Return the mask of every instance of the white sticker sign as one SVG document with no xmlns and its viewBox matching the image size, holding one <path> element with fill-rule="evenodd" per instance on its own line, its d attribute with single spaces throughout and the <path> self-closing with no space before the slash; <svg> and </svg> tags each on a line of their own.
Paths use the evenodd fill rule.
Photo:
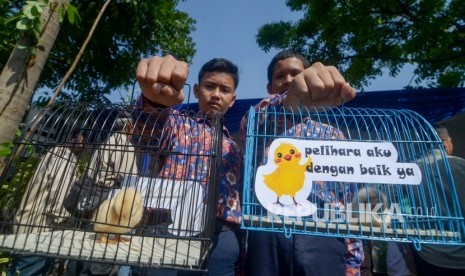
<svg viewBox="0 0 465 276">
<path fill-rule="evenodd" d="M 267 164 L 258 167 L 255 180 L 255 192 L 260 203 L 269 211 L 276 214 L 288 216 L 308 216 L 316 212 L 316 206 L 307 199 L 312 189 L 312 181 L 328 181 L 412 185 L 419 185 L 422 178 L 420 169 L 416 163 L 397 163 L 399 153 L 391 142 L 365 142 L 306 140 L 280 138 L 273 141 L 270 146 Z"/>
</svg>

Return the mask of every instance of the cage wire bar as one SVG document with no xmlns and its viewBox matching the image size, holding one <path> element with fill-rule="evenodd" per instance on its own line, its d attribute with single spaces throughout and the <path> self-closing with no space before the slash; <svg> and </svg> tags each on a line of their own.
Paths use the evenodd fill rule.
<svg viewBox="0 0 465 276">
<path fill-rule="evenodd" d="M 222 122 L 220 115 L 210 119 L 196 113 L 185 113 L 167 109 L 160 109 L 154 113 L 148 113 L 136 106 L 92 104 L 88 103 L 62 102 L 45 109 L 28 124 L 16 142 L 0 180 L 2 186 L 0 204 L 2 211 L 0 222 L 0 250 L 12 253 L 127 265 L 187 270 L 205 270 L 209 250 L 212 244 L 221 158 L 221 136 Z M 173 143 L 188 143 L 190 138 L 189 131 L 202 133 L 203 129 L 196 129 L 196 120 L 209 121 L 213 130 L 212 139 L 204 139 L 204 152 L 173 151 Z M 174 130 L 185 134 L 172 139 Z M 108 209 L 103 208 L 105 200 L 110 203 Z M 187 162 L 175 162 L 186 156 Z M 129 214 L 130 219 L 123 220 L 123 214 Z M 96 209 L 91 208 L 93 202 L 98 204 Z M 120 191 L 121 195 L 121 201 L 116 200 Z M 81 194 L 87 196 L 75 201 Z M 109 240 L 102 242 L 102 236 Z"/>
<path fill-rule="evenodd" d="M 321 110 L 302 108 L 286 109 L 273 107 L 257 110 L 249 109 L 246 137 L 245 165 L 243 195 L 243 218 L 242 228 L 249 230 L 282 233 L 289 237 L 293 234 L 300 234 L 406 242 L 412 242 L 419 250 L 422 243 L 443 244 L 463 244 L 461 237 L 464 233 L 464 222 L 450 169 L 442 143 L 432 126 L 416 112 L 405 110 L 346 108 L 336 108 Z M 263 175 L 271 175 L 270 171 L 277 171 L 280 163 L 274 164 L 267 174 L 259 170 L 272 156 L 271 144 L 276 141 L 282 144 L 289 139 L 298 143 L 327 143 L 332 140 L 349 144 L 353 142 L 369 143 L 375 145 L 387 142 L 392 143 L 398 155 L 397 163 L 415 163 L 421 171 L 421 183 L 416 185 L 398 184 L 393 180 L 388 183 L 377 181 L 360 181 L 348 179 L 344 181 L 319 181 L 315 171 L 306 171 L 306 177 L 312 177 L 313 185 L 306 199 L 316 205 L 316 211 L 309 215 L 301 215 L 296 213 L 274 212 L 272 208 L 287 208 L 286 204 L 278 201 L 266 208 L 256 194 L 264 189 L 257 186 Z M 352 159 L 347 158 L 342 171 L 340 166 L 332 174 L 349 173 L 344 169 L 353 166 L 355 173 L 362 170 L 362 165 L 348 164 Z M 375 166 L 375 161 L 361 159 L 365 167 L 372 164 L 374 174 L 381 172 Z M 290 196 L 271 191 L 273 202 Z M 324 204 L 320 198 L 336 197 L 335 204 Z M 290 200 L 288 205 L 295 208 L 301 208 L 294 198 L 294 203 Z M 319 184 L 324 185 L 324 189 L 316 194 L 315 187 Z M 331 137 L 325 131 L 339 133 L 336 137 Z M 295 169 L 287 178 L 292 179 L 297 173 Z M 309 149 L 302 146 L 297 149 L 304 153 Z M 389 171 L 395 179 L 397 172 Z M 433 152 L 440 152 L 439 158 Z M 293 185 L 284 182 L 280 185 Z M 315 152 L 309 157 L 315 157 Z"/>
</svg>

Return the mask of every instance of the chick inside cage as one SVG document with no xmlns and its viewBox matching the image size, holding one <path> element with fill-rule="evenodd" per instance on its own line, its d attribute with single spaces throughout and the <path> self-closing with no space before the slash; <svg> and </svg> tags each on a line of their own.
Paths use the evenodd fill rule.
<svg viewBox="0 0 465 276">
<path fill-rule="evenodd" d="M 32 255 L 138 266 L 198 270 L 205 270 L 214 230 L 219 171 L 221 163 L 221 133 L 196 127 L 195 120 L 209 121 L 213 130 L 223 128 L 220 116 L 209 118 L 197 113 L 184 113 L 169 109 L 159 109 L 155 112 L 147 112 L 135 106 L 103 105 L 65 102 L 54 105 L 42 111 L 26 128 L 17 141 L 0 180 L 5 193 L 1 200 L 2 214 L 0 222 L 0 249 L 18 255 Z M 200 136 L 208 135 L 209 139 L 203 139 L 203 150 L 200 154 L 187 146 L 174 148 L 175 144 L 188 145 L 191 137 L 187 132 L 195 132 Z"/>
<path fill-rule="evenodd" d="M 259 110 L 250 109 L 247 120 L 243 204 L 244 218 L 242 228 L 250 230 L 283 233 L 288 236 L 299 234 L 406 242 L 448 244 L 461 244 L 464 227 L 463 211 L 458 199 L 456 190 L 442 143 L 432 126 L 418 114 L 408 110 L 337 108 L 323 110 L 305 109 L 264 108 Z"/>
</svg>

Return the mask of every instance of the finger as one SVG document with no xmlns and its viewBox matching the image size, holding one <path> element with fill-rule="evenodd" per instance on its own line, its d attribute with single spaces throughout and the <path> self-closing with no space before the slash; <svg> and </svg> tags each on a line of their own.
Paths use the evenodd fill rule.
<svg viewBox="0 0 465 276">
<path fill-rule="evenodd" d="M 304 74 L 297 74 L 293 79 L 288 89 L 289 93 L 294 95 L 302 99 L 311 100 L 311 96 L 308 84 L 306 78 Z"/>
<path fill-rule="evenodd" d="M 346 83 L 344 78 L 336 67 L 332 66 L 325 66 L 318 71 L 318 75 L 323 83 L 321 89 L 322 90 L 312 90 L 313 97 L 315 102 L 319 102 L 324 103 L 328 106 L 336 106 L 340 105 L 343 100 L 342 95 L 342 88 Z M 344 91 L 346 99 L 348 100 L 353 98 L 350 95 L 350 89 Z"/>
<path fill-rule="evenodd" d="M 146 78 L 147 71 L 149 59 L 142 59 L 138 64 L 137 68 L 136 69 L 136 79 L 137 79 L 139 83 L 145 82 Z"/>
<path fill-rule="evenodd" d="M 352 87 L 351 87 L 349 83 L 344 83 L 344 84 L 341 89 L 341 100 L 345 103 L 346 103 L 354 99 L 356 95 L 356 90 Z"/>
<path fill-rule="evenodd" d="M 333 83 L 333 92 L 335 92 L 340 95 L 342 87 L 346 84 L 346 82 L 344 78 L 340 72 L 336 67 L 332 66 L 327 66 L 327 68 L 330 74 L 331 74 L 331 78 Z"/>
<path fill-rule="evenodd" d="M 325 66 L 321 63 L 317 62 L 311 66 L 312 74 L 309 74 L 307 79 L 313 99 L 316 100 L 327 98 L 334 89 L 334 82 L 333 77 L 329 69 L 332 67 L 328 66 Z"/>
<path fill-rule="evenodd" d="M 324 100 L 326 106 L 331 107 L 335 107 L 340 106 L 354 99 L 356 95 L 356 90 L 349 85 L 351 84 L 345 83 L 344 83 L 339 91 L 340 92 L 335 92 L 330 95 L 338 95 L 336 96 L 328 97 L 328 98 Z"/>
<path fill-rule="evenodd" d="M 182 90 L 186 82 L 188 75 L 188 67 L 187 63 L 183 62 L 178 62 L 173 70 L 171 78 L 171 82 L 174 88 L 180 90 Z"/>
<path fill-rule="evenodd" d="M 148 59 L 148 64 L 145 77 L 145 82 L 146 84 L 151 86 L 158 82 L 159 82 L 159 71 L 161 66 L 163 62 L 163 58 L 156 56 L 152 57 Z"/>
<path fill-rule="evenodd" d="M 157 77 L 157 82 L 159 83 L 171 85 L 171 78 L 175 67 L 177 62 L 178 62 L 173 56 L 169 55 L 164 57 L 159 67 L 159 69 Z"/>
<path fill-rule="evenodd" d="M 316 100 L 320 100 L 326 98 L 328 98 L 327 97 L 329 93 L 329 89 L 327 92 L 325 89 L 325 84 L 323 80 L 320 76 L 320 72 L 319 71 L 312 68 L 311 70 L 305 71 L 304 72 L 304 77 L 307 88 L 308 86 L 309 95 L 305 97 L 310 98 L 315 101 Z"/>
<path fill-rule="evenodd" d="M 283 105 L 287 107 L 296 107 L 302 104 L 306 106 L 311 104 L 311 99 L 310 99 L 304 103 L 304 102 L 307 97 L 308 99 L 310 94 L 308 90 L 308 87 L 305 81 L 303 74 L 297 74 L 293 79 L 288 88 L 288 93 L 286 97 L 285 97 L 283 101 Z"/>
<path fill-rule="evenodd" d="M 341 86 L 346 83 L 345 79 L 344 78 L 340 72 L 336 67 L 332 66 L 326 66 L 327 71 L 330 73 L 331 77 L 332 80 L 335 85 L 339 85 Z"/>
<path fill-rule="evenodd" d="M 161 97 L 160 97 L 159 101 L 161 101 L 164 105 L 169 106 L 173 106 L 181 103 L 184 99 L 184 95 L 182 91 L 182 88 L 181 90 L 177 89 L 170 85 L 166 85 L 158 83 L 158 87 L 156 88 Z"/>
</svg>

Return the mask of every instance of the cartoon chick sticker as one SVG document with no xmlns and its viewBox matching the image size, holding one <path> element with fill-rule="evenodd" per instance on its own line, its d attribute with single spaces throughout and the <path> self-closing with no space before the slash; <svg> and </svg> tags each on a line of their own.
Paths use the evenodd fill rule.
<svg viewBox="0 0 465 276">
<path fill-rule="evenodd" d="M 273 157 L 272 165 L 258 167 L 256 178 L 256 193 L 259 200 L 264 207 L 273 213 L 292 216 L 305 216 L 313 214 L 316 210 L 315 205 L 307 200 L 307 197 L 310 193 L 312 186 L 312 182 L 309 178 L 305 168 L 313 162 L 311 158 L 303 158 L 303 154 L 297 147 L 290 143 L 283 142 L 271 144 L 269 158 Z"/>
<path fill-rule="evenodd" d="M 311 192 L 313 181 L 334 181 L 358 183 L 376 183 L 386 185 L 419 185 L 422 178 L 421 171 L 416 163 L 408 162 L 399 162 L 399 155 L 393 143 L 387 142 L 326 141 L 294 139 L 288 138 L 278 138 L 271 143 L 267 163 L 258 167 L 255 179 L 255 190 L 257 198 L 264 207 L 272 213 L 287 216 L 308 216 L 314 214 L 317 209 L 315 205 L 307 199 Z"/>
</svg>

